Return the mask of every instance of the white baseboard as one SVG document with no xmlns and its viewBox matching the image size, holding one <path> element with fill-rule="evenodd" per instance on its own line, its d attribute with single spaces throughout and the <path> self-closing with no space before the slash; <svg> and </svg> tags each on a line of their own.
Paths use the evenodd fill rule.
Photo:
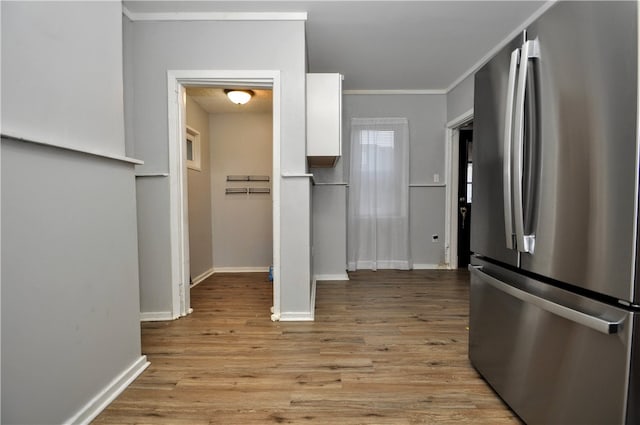
<svg viewBox="0 0 640 425">
<path fill-rule="evenodd" d="M 268 272 L 270 267 L 266 267 L 214 267 L 213 270 L 214 273 L 241 273 L 262 272 Z"/>
<path fill-rule="evenodd" d="M 449 268 L 446 264 L 413 264 L 413 270 L 429 270 L 440 269 L 444 270 Z"/>
<path fill-rule="evenodd" d="M 153 321 L 170 321 L 176 319 L 170 311 L 165 312 L 140 312 L 140 322 Z"/>
<path fill-rule="evenodd" d="M 193 279 L 192 280 L 192 284 L 191 282 L 190 288 L 194 287 L 209 277 L 213 274 L 214 274 L 214 270 L 215 269 L 211 268 Z"/>
<path fill-rule="evenodd" d="M 64 423 L 71 424 L 88 424 L 96 417 L 119 395 L 151 364 L 147 360 L 146 356 L 143 355 L 112 381 L 108 385 L 73 416 Z"/>
<path fill-rule="evenodd" d="M 279 319 L 279 321 L 314 321 L 314 316 L 312 312 L 281 312 Z"/>
<path fill-rule="evenodd" d="M 348 281 L 349 277 L 347 273 L 342 273 L 344 274 L 319 274 L 315 276 L 315 280 L 320 281 Z"/>
<path fill-rule="evenodd" d="M 278 318 L 272 314 L 272 321 L 315 321 L 315 311 L 316 289 L 316 285 L 317 279 L 314 277 L 311 284 L 310 307 L 310 312 L 281 312 Z"/>
</svg>

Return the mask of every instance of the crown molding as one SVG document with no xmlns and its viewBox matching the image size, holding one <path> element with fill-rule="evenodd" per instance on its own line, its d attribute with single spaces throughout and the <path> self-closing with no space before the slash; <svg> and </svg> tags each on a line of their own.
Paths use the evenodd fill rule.
<svg viewBox="0 0 640 425">
<path fill-rule="evenodd" d="M 131 21 L 306 21 L 308 16 L 307 12 L 133 12 L 123 6 L 123 14 L 128 17 Z"/>
<path fill-rule="evenodd" d="M 443 95 L 447 93 L 447 90 L 436 90 L 343 90 L 343 94 L 348 95 Z"/>
<path fill-rule="evenodd" d="M 497 53 L 513 39 L 537 19 L 552 6 L 556 3 L 556 0 L 548 0 L 528 18 L 522 23 L 470 68 L 454 81 L 445 91 L 447 93 L 451 92 L 454 88 L 484 65 Z"/>
</svg>

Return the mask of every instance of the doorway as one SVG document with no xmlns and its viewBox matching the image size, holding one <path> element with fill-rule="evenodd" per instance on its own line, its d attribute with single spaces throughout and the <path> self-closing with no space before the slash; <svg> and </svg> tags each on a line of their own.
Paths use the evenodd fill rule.
<svg viewBox="0 0 640 425">
<path fill-rule="evenodd" d="M 458 269 L 459 253 L 463 256 L 460 267 L 465 267 L 468 262 L 470 238 L 464 234 L 470 235 L 470 222 L 471 208 L 466 191 L 472 187 L 472 149 L 464 139 L 473 140 L 472 124 L 474 113 L 472 108 L 446 124 L 446 181 L 445 234 L 445 261 L 448 269 Z M 463 245 L 459 250 L 459 244 Z"/>
<path fill-rule="evenodd" d="M 280 316 L 280 132 L 280 71 L 220 71 L 181 70 L 168 72 L 169 172 L 170 202 L 171 265 L 172 275 L 172 313 L 173 319 L 190 314 L 190 293 L 189 239 L 187 190 L 187 172 L 186 107 L 186 87 L 210 86 L 215 87 L 249 87 L 271 89 L 273 94 L 272 133 L 272 163 L 271 174 L 273 178 L 270 189 L 271 193 L 273 239 L 272 245 L 273 259 L 272 263 L 273 293 L 272 320 L 278 320 Z"/>
<path fill-rule="evenodd" d="M 473 123 L 469 122 L 459 129 L 458 138 L 459 147 L 458 168 L 458 190 L 457 194 L 458 204 L 457 212 L 458 216 L 458 226 L 457 263 L 457 268 L 467 268 L 470 262 L 470 233 L 472 206 L 472 180 L 473 158 L 472 154 L 473 150 Z"/>
<path fill-rule="evenodd" d="M 233 273 L 262 272 L 266 276 L 273 262 L 271 189 L 272 179 L 272 131 L 273 122 L 272 90 L 245 86 L 242 92 L 251 95 L 245 104 L 237 104 L 231 101 L 224 87 L 210 86 L 187 86 L 186 90 L 188 193 L 190 267 L 193 288 L 212 273 Z M 199 131 L 204 133 L 199 143 L 189 143 L 190 134 Z M 201 157 L 196 167 L 190 165 L 190 152 L 196 160 Z"/>
</svg>

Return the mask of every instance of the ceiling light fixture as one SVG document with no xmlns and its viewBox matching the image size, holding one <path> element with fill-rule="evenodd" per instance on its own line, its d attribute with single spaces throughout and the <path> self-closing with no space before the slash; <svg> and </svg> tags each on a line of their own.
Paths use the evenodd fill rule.
<svg viewBox="0 0 640 425">
<path fill-rule="evenodd" d="M 246 104 L 251 99 L 254 94 L 253 90 L 243 90 L 229 89 L 225 89 L 224 91 L 230 101 L 236 104 Z"/>
</svg>

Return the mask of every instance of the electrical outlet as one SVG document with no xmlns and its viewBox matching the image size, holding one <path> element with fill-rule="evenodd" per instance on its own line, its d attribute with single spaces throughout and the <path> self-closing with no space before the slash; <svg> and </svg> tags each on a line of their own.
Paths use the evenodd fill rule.
<svg viewBox="0 0 640 425">
<path fill-rule="evenodd" d="M 440 179 L 440 175 L 437 173 L 436 172 L 433 176 L 433 179 L 434 183 L 439 183 Z"/>
<path fill-rule="evenodd" d="M 439 237 L 439 235 L 437 234 L 433 234 L 432 237 L 432 242 L 437 242 Z"/>
</svg>

